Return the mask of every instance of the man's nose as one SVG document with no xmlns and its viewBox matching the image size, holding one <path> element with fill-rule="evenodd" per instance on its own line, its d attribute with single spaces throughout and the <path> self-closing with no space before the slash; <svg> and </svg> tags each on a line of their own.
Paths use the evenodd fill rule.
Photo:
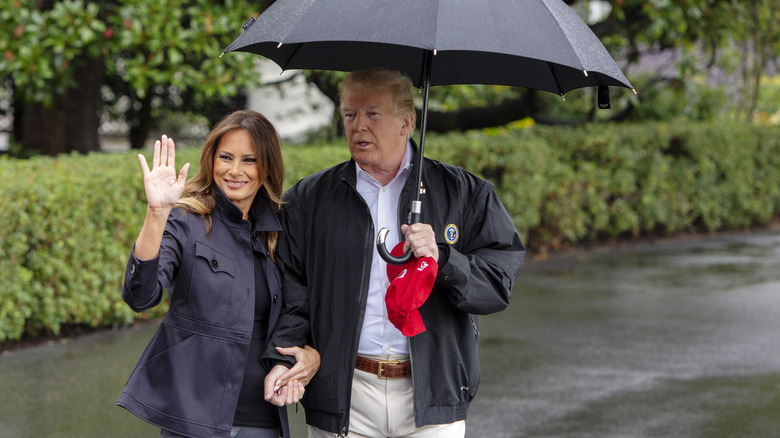
<svg viewBox="0 0 780 438">
<path fill-rule="evenodd" d="M 355 129 L 360 131 L 365 130 L 367 125 L 366 126 L 365 120 L 366 122 L 366 116 L 361 114 L 357 114 L 355 118 Z"/>
</svg>

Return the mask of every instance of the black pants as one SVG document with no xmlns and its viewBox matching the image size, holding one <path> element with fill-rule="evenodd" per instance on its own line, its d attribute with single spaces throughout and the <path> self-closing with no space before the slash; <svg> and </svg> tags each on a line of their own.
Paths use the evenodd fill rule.
<svg viewBox="0 0 780 438">
<path fill-rule="evenodd" d="M 263 429 L 250 427 L 234 426 L 231 432 L 231 438 L 279 438 L 281 435 L 281 429 Z M 162 429 L 160 434 L 161 438 L 187 438 L 181 435 Z"/>
</svg>

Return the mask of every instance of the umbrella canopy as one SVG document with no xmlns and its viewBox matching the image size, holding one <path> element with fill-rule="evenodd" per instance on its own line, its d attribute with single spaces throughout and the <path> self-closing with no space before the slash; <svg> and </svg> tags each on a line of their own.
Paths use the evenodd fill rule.
<svg viewBox="0 0 780 438">
<path fill-rule="evenodd" d="M 255 53 L 271 59 L 283 69 L 316 69 L 348 71 L 374 67 L 386 67 L 404 72 L 419 87 L 424 86 L 426 77 L 425 62 L 427 55 L 433 55 L 430 67 L 430 85 L 461 84 L 493 84 L 525 87 L 563 94 L 573 89 L 592 86 L 616 86 L 633 88 L 599 40 L 573 10 L 560 0 L 278 0 L 254 21 L 224 52 L 243 51 Z"/>
<path fill-rule="evenodd" d="M 416 167 L 416 188 L 421 185 L 429 86 L 451 84 L 490 84 L 516 86 L 544 90 L 562 95 L 573 89 L 592 86 L 599 86 L 599 107 L 608 108 L 608 86 L 633 88 L 599 40 L 573 10 L 560 0 L 277 0 L 270 8 L 244 25 L 244 31 L 224 52 L 243 51 L 259 54 L 272 60 L 283 69 L 316 69 L 348 71 L 379 67 L 397 70 L 409 76 L 415 85 L 424 89 L 423 108 L 420 120 L 420 141 Z M 411 260 L 411 252 L 400 258 L 391 256 L 384 244 L 388 229 L 379 231 L 376 248 L 387 263 L 402 264 Z M 419 191 L 411 205 L 412 222 L 418 222 L 421 210 Z"/>
</svg>

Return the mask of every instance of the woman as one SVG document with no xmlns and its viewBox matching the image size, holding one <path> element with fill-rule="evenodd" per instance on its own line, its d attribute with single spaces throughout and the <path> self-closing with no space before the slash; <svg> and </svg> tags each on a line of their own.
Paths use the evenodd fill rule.
<svg viewBox="0 0 780 438">
<path fill-rule="evenodd" d="M 123 288 L 123 300 L 137 313 L 159 304 L 167 287 L 170 297 L 170 307 L 158 330 L 141 356 L 117 403 L 142 419 L 161 428 L 161 436 L 215 437 L 289 437 L 285 404 L 295 403 L 303 396 L 303 388 L 319 367 L 320 355 L 309 347 L 278 350 L 298 360 L 283 381 L 288 382 L 273 394 L 272 404 L 263 399 L 263 382 L 267 372 L 259 360 L 268 336 L 273 330 L 282 308 L 281 278 L 273 259 L 280 227 L 277 215 L 280 207 L 284 171 L 279 136 L 267 118 L 253 111 L 237 111 L 224 118 L 212 129 L 203 147 L 198 175 L 185 184 L 189 164 L 185 164 L 177 175 L 175 169 L 175 144 L 165 136 L 154 144 L 153 167 L 150 171 L 144 156 L 139 154 L 148 206 L 145 219 L 128 263 Z"/>
</svg>

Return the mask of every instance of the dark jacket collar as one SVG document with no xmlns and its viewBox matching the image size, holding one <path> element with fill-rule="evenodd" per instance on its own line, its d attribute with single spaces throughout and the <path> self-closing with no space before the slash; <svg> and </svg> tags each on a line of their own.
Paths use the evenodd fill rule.
<svg viewBox="0 0 780 438">
<path fill-rule="evenodd" d="M 252 206 L 250 207 L 249 220 L 251 223 L 253 231 L 281 231 L 282 229 L 277 214 L 274 212 L 270 202 L 263 191 L 259 191 L 255 197 Z M 236 224 L 242 223 L 243 219 L 243 212 L 231 201 L 227 197 L 215 183 L 212 187 L 216 203 L 216 207 L 213 213 L 221 215 L 228 222 Z"/>
</svg>

